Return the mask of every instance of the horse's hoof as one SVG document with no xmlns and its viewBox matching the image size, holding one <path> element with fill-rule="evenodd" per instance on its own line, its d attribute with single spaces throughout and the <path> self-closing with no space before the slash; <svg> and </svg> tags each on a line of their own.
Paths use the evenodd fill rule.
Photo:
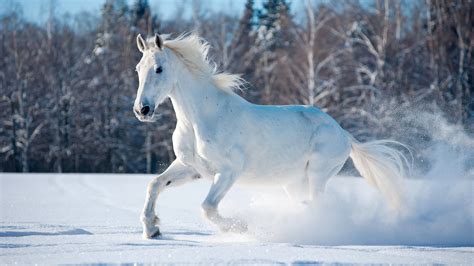
<svg viewBox="0 0 474 266">
<path fill-rule="evenodd" d="M 161 236 L 161 233 L 159 229 L 157 228 L 156 232 L 154 232 L 151 236 L 151 238 L 157 238 Z"/>
<path fill-rule="evenodd" d="M 144 239 L 152 239 L 157 238 L 161 236 L 161 231 L 160 233 L 159 227 L 154 227 L 149 229 L 148 229 L 144 231 L 143 236 Z"/>
</svg>

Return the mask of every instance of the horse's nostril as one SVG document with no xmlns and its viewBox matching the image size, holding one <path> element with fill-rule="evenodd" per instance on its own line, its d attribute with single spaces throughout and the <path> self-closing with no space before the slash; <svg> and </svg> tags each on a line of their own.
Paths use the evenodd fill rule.
<svg viewBox="0 0 474 266">
<path fill-rule="evenodd" d="M 150 108 L 149 106 L 145 106 L 141 108 L 140 113 L 143 115 L 147 115 L 149 113 L 150 109 Z"/>
</svg>

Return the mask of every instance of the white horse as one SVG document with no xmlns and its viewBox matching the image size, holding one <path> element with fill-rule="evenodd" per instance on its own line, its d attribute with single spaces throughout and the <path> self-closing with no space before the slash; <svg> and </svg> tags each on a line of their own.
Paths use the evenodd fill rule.
<svg viewBox="0 0 474 266">
<path fill-rule="evenodd" d="M 400 182 L 404 176 L 406 159 L 401 152 L 387 145 L 400 143 L 388 140 L 379 140 L 360 144 L 328 114 L 312 106 L 267 106 L 252 104 L 233 92 L 242 85 L 242 80 L 238 75 L 218 73 L 207 57 L 209 45 L 196 35 L 192 34 L 167 41 L 158 35 L 146 41 L 138 34 L 137 45 L 143 55 L 136 68 L 139 78 L 139 85 L 133 111 L 140 121 L 152 122 L 159 104 L 169 97 L 176 113 L 177 123 L 172 139 L 176 158 L 165 171 L 149 183 L 144 209 L 141 218 L 144 238 L 152 238 L 160 235 L 159 220 L 155 212 L 155 203 L 159 194 L 166 188 L 183 184 L 202 177 L 212 180 L 210 191 L 201 206 L 205 216 L 223 231 L 246 231 L 246 224 L 242 221 L 222 217 L 217 210 L 219 203 L 235 183 L 278 185 L 283 187 L 292 198 L 302 198 L 301 194 L 308 195 L 305 200 L 310 202 L 323 192 L 328 179 L 337 174 L 350 156 L 361 175 L 382 192 L 395 207 L 400 204 L 401 189 Z"/>
</svg>

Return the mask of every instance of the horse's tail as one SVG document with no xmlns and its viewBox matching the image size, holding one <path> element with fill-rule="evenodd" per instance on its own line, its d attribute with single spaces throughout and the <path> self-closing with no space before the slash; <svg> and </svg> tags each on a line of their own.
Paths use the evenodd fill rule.
<svg viewBox="0 0 474 266">
<path fill-rule="evenodd" d="M 410 166 L 407 159 L 402 152 L 392 146 L 398 146 L 409 149 L 405 145 L 399 142 L 391 140 L 379 140 L 361 143 L 351 136 L 349 137 L 352 139 L 350 156 L 356 168 L 359 172 L 368 182 L 379 190 L 388 200 L 393 208 L 399 209 L 402 201 L 403 188 L 402 183 L 403 179 L 410 170 Z"/>
</svg>

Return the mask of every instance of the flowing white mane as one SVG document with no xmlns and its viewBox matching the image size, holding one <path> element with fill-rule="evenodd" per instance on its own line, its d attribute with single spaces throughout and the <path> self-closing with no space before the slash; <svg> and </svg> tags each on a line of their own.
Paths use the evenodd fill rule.
<svg viewBox="0 0 474 266">
<path fill-rule="evenodd" d="M 210 77 L 216 87 L 222 90 L 233 93 L 234 90 L 238 90 L 242 88 L 245 82 L 239 74 L 233 74 L 225 72 L 219 72 L 215 63 L 208 58 L 208 52 L 210 47 L 209 43 L 196 34 L 192 33 L 190 34 L 183 34 L 174 39 L 166 39 L 167 35 L 162 35 L 164 38 L 163 46 L 168 48 L 176 54 L 193 74 L 208 77 Z M 153 44 L 153 37 L 147 41 L 150 45 Z"/>
</svg>

